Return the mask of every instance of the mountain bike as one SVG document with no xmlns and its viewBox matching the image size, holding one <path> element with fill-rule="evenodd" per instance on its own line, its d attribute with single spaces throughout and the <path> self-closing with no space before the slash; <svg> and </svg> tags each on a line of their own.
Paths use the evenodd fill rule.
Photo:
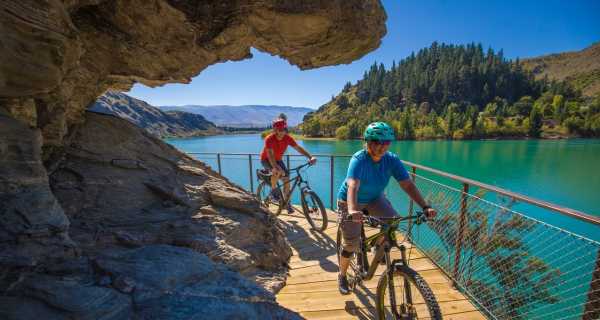
<svg viewBox="0 0 600 320">
<path fill-rule="evenodd" d="M 406 256 L 406 247 L 402 244 L 398 245 L 396 238 L 396 231 L 402 221 L 415 220 L 415 224 L 420 224 L 427 220 L 422 212 L 406 217 L 378 218 L 369 216 L 367 211 L 363 209 L 364 217 L 363 224 L 361 224 L 361 233 L 359 250 L 351 255 L 347 275 L 350 289 L 353 290 L 365 280 L 372 279 L 381 261 L 385 262 L 386 269 L 382 274 L 377 285 L 376 298 L 377 319 L 442 319 L 440 308 L 432 291 L 429 286 L 419 274 L 408 266 L 408 260 Z M 338 267 L 342 250 L 342 223 L 346 221 L 352 221 L 351 216 L 347 214 L 338 216 L 338 227 L 336 243 L 337 249 Z M 425 310 L 419 310 L 418 315 L 415 306 L 415 298 L 413 288 L 420 294 L 426 305 Z M 380 231 L 370 237 L 365 237 L 364 222 L 374 228 L 379 227 Z M 391 259 L 390 251 L 393 246 L 399 248 L 401 255 L 401 259 Z M 367 252 L 374 248 L 375 254 L 369 265 L 367 257 Z"/>
<path fill-rule="evenodd" d="M 301 202 L 303 213 L 306 218 L 313 229 L 322 231 L 327 228 L 328 220 L 327 213 L 321 200 L 315 192 L 310 187 L 308 182 L 302 177 L 301 172 L 302 169 L 311 165 L 308 162 L 290 170 L 290 172 L 295 172 L 295 176 L 290 178 L 288 182 L 292 184 L 288 194 L 282 193 L 282 184 L 278 181 L 276 188 L 272 190 L 270 179 L 272 174 L 270 170 L 260 169 L 256 171 L 257 176 L 260 183 L 257 189 L 256 196 L 259 201 L 268 208 L 275 205 L 275 214 L 279 215 L 284 208 L 286 208 L 296 187 L 300 187 Z"/>
</svg>

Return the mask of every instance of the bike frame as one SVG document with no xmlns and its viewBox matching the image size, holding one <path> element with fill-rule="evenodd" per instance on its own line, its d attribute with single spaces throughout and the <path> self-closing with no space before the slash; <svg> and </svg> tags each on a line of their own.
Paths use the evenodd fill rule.
<svg viewBox="0 0 600 320">
<path fill-rule="evenodd" d="M 416 216 L 412 216 L 397 218 L 389 224 L 384 224 L 379 232 L 366 238 L 363 242 L 361 247 L 365 251 L 360 253 L 359 259 L 366 259 L 364 252 L 368 252 L 373 247 L 377 248 L 368 270 L 364 270 L 364 262 L 360 265 L 361 271 L 358 276 L 358 282 L 365 280 L 369 280 L 373 278 L 378 267 L 381 259 L 385 259 L 386 267 L 386 271 L 388 274 L 388 288 L 393 311 L 397 310 L 395 291 L 391 280 L 394 272 L 393 266 L 397 263 L 401 263 L 407 266 L 406 248 L 403 244 L 397 245 L 395 232 L 401 222 L 409 220 L 416 219 L 418 224 L 420 224 L 421 214 L 417 214 Z M 412 306 L 412 295 L 410 289 L 410 284 L 405 278 L 404 283 L 404 289 L 406 293 L 406 303 Z M 390 251 L 393 246 L 398 246 L 401 253 L 401 259 L 391 260 Z M 384 239 L 383 243 L 379 243 L 382 236 Z"/>
<path fill-rule="evenodd" d="M 288 183 L 292 184 L 290 190 L 288 194 L 284 194 L 282 189 L 286 182 L 283 183 L 277 182 L 277 187 L 280 191 L 284 198 L 284 202 L 283 207 L 287 206 L 291 199 L 291 196 L 296 188 L 296 187 L 300 187 L 300 190 L 308 189 L 310 188 L 307 180 L 304 179 L 300 173 L 300 170 L 305 167 L 311 165 L 308 163 L 299 166 L 295 168 L 289 170 L 289 172 L 295 171 L 296 175 L 293 177 L 289 177 Z"/>
</svg>

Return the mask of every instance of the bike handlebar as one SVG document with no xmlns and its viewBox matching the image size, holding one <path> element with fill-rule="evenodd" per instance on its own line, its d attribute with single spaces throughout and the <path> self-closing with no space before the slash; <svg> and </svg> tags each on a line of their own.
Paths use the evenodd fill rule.
<svg viewBox="0 0 600 320">
<path fill-rule="evenodd" d="M 311 166 L 312 164 L 309 162 L 307 162 L 297 167 L 290 169 L 290 171 L 298 171 L 303 168 L 307 166 Z"/>
<path fill-rule="evenodd" d="M 311 166 L 312 164 L 309 162 L 307 162 L 297 167 L 288 170 L 291 172 L 291 171 L 295 171 L 297 172 L 301 169 L 307 166 Z M 271 170 L 268 170 L 268 172 L 265 172 L 267 171 L 259 173 L 263 176 L 268 177 L 272 175 L 272 168 Z M 257 169 L 257 172 L 263 170 L 265 169 Z"/>
<path fill-rule="evenodd" d="M 408 220 L 416 220 L 416 224 L 419 224 L 423 222 L 427 222 L 429 220 L 425 214 L 425 213 L 421 211 L 417 211 L 415 215 L 408 216 L 404 217 L 373 217 L 365 214 L 360 222 L 366 222 L 370 225 L 374 227 L 379 226 L 385 226 L 395 222 L 398 222 Z M 352 219 L 352 215 L 348 214 L 350 215 L 341 220 L 344 221 L 355 221 Z M 386 223 L 385 220 L 391 221 Z"/>
</svg>

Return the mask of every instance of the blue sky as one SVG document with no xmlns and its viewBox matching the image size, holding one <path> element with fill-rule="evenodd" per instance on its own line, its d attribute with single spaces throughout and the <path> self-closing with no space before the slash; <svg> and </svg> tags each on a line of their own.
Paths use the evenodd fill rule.
<svg viewBox="0 0 600 320">
<path fill-rule="evenodd" d="M 388 16 L 387 33 L 378 49 L 351 64 L 301 71 L 284 60 L 252 49 L 253 58 L 248 60 L 222 63 L 208 67 L 189 84 L 169 84 L 161 87 L 151 88 L 136 84 L 128 94 L 156 106 L 193 104 L 202 105 L 244 105 L 249 104 L 282 105 L 317 108 L 339 92 L 347 81 L 355 82 L 361 78 L 364 72 L 375 61 L 390 65 L 393 60 L 399 61 L 411 53 L 429 45 L 434 41 L 456 44 L 481 43 L 486 48 L 491 46 L 495 50 L 503 49 L 506 58 L 529 57 L 558 52 L 580 50 L 600 40 L 600 0 L 551 1 L 461 1 L 439 0 L 424 1 L 410 0 L 384 0 L 383 3 Z"/>
</svg>

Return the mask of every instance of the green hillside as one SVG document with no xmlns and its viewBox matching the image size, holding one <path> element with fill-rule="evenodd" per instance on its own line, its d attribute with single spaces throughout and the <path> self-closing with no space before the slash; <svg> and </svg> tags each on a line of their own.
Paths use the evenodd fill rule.
<svg viewBox="0 0 600 320">
<path fill-rule="evenodd" d="M 593 96 L 600 93 L 600 43 L 596 43 L 580 51 L 554 54 L 523 60 L 523 64 L 524 68 L 532 71 L 537 79 L 541 79 L 546 77 L 552 80 L 566 81 L 572 84 L 576 89 L 581 90 L 584 95 Z"/>
<path fill-rule="evenodd" d="M 374 64 L 356 84 L 347 83 L 342 92 L 316 111 L 306 115 L 301 126 L 303 133 L 308 136 L 338 137 L 343 139 L 358 138 L 364 127 L 372 121 L 386 121 L 394 126 L 399 139 L 454 139 L 524 137 L 600 136 L 600 99 L 584 96 L 570 83 L 535 78 L 533 74 L 524 68 L 519 60 L 505 59 L 501 50 L 496 52 L 490 48 L 484 51 L 481 45 L 473 44 L 459 46 L 433 43 L 430 47 L 421 50 L 387 69 L 383 64 Z"/>
</svg>

